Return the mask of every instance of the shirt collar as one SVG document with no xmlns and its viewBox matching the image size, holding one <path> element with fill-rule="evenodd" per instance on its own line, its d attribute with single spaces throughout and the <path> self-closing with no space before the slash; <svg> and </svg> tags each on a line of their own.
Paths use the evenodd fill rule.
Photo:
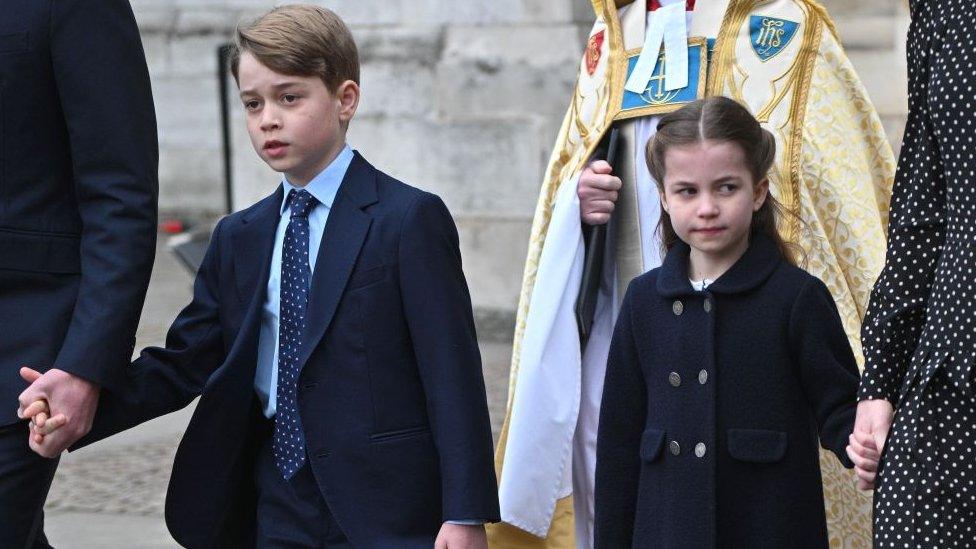
<svg viewBox="0 0 976 549">
<path fill-rule="evenodd" d="M 304 187 L 297 187 L 291 184 L 283 174 L 282 183 L 284 192 L 279 214 L 283 215 L 287 206 L 287 201 L 291 190 L 302 188 L 310 193 L 320 203 L 331 209 L 336 195 L 354 156 L 352 149 L 347 143 L 333 161 L 321 172 L 317 175 Z"/>
</svg>

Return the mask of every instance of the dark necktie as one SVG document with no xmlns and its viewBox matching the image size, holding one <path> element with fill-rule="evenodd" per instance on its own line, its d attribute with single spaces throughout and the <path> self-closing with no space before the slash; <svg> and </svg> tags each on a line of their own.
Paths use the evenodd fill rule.
<svg viewBox="0 0 976 549">
<path fill-rule="evenodd" d="M 297 405 L 297 383 L 299 371 L 298 361 L 302 334 L 304 329 L 310 281 L 309 250 L 309 230 L 308 215 L 317 203 L 316 199 L 305 190 L 291 190 L 288 199 L 291 215 L 285 234 L 281 257 L 281 272 L 279 288 L 280 317 L 279 324 L 277 399 L 273 439 L 273 452 L 275 463 L 285 479 L 290 479 L 304 463 L 306 457 L 304 438 Z"/>
</svg>

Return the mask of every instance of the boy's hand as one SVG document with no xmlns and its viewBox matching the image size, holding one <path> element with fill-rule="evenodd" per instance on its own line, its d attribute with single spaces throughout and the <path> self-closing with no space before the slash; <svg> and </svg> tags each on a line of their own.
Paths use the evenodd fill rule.
<svg viewBox="0 0 976 549">
<path fill-rule="evenodd" d="M 30 420 L 30 442 L 39 446 L 43 445 L 44 437 L 67 424 L 67 418 L 64 414 L 60 414 L 50 417 L 50 412 L 48 404 L 45 400 L 37 400 L 26 408 L 23 413 L 24 417 Z"/>
<path fill-rule="evenodd" d="M 20 369 L 20 376 L 31 385 L 19 397 L 20 407 L 17 415 L 24 419 L 29 419 L 24 413 L 38 400 L 46 401 L 55 414 L 61 414 L 65 416 L 64 428 L 47 435 L 32 432 L 29 443 L 32 450 L 44 457 L 55 458 L 90 430 L 99 396 L 99 387 L 84 379 L 58 369 L 52 369 L 43 374 L 25 367 Z M 34 442 L 36 434 L 42 435 L 42 442 Z M 31 410 L 37 416 L 36 408 Z M 49 417 L 50 412 L 44 412 Z"/>
<path fill-rule="evenodd" d="M 849 444 L 846 449 L 848 457 L 854 462 L 857 479 L 857 488 L 861 490 L 874 490 L 880 455 L 880 451 L 877 447 L 874 438 L 866 433 L 856 431 L 849 436 Z"/>
<path fill-rule="evenodd" d="M 444 523 L 435 541 L 434 549 L 487 549 L 488 545 L 485 530 L 483 525 L 464 525 Z"/>
<path fill-rule="evenodd" d="M 580 177 L 577 192 L 580 202 L 580 213 L 582 221 L 589 225 L 601 225 L 608 222 L 613 211 L 618 197 L 618 192 L 622 185 L 621 179 L 612 174 L 612 167 L 605 161 L 599 160 L 593 162 L 584 169 Z"/>
</svg>

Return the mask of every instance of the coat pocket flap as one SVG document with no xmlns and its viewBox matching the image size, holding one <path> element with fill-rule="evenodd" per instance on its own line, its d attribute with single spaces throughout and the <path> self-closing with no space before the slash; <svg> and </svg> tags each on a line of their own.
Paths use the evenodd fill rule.
<svg viewBox="0 0 976 549">
<path fill-rule="evenodd" d="M 787 447 L 787 436 L 786 432 L 752 429 L 728 429 L 728 449 L 732 457 L 742 461 L 758 463 L 772 463 L 780 460 L 784 457 Z"/>
<path fill-rule="evenodd" d="M 640 448 L 640 456 L 643 461 L 654 461 L 659 455 L 663 446 L 665 435 L 665 431 L 658 429 L 650 428 L 645 430 L 642 436 Z"/>
</svg>

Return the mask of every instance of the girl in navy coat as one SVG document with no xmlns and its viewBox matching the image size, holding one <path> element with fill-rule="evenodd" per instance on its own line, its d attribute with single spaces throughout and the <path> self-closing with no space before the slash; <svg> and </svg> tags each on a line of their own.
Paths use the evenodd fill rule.
<svg viewBox="0 0 976 549">
<path fill-rule="evenodd" d="M 612 340 L 602 404 L 597 454 L 595 544 L 598 549 L 632 547 L 827 547 L 828 541 L 817 443 L 834 452 L 847 467 L 853 466 L 845 451 L 852 433 L 859 376 L 854 357 L 830 292 L 819 279 L 794 266 L 794 249 L 780 238 L 776 228 L 778 205 L 768 193 L 767 173 L 775 157 L 775 140 L 744 107 L 729 99 L 717 97 L 699 101 L 663 117 L 647 150 L 648 165 L 659 188 L 663 209 L 660 227 L 667 255 L 662 266 L 635 279 L 627 289 Z M 867 457 L 877 458 L 871 447 Z"/>
</svg>

